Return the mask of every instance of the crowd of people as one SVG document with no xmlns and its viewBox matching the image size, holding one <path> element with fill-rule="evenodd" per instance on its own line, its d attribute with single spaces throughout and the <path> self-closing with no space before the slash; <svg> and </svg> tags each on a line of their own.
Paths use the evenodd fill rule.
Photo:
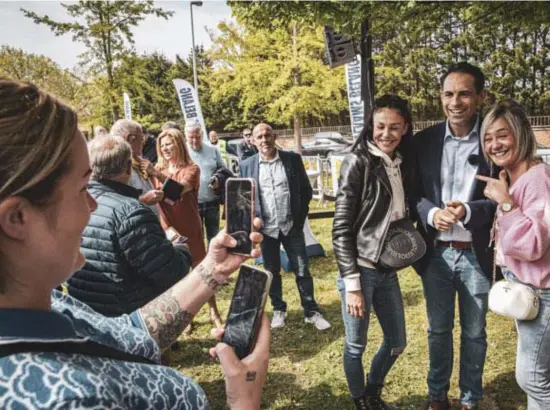
<svg viewBox="0 0 550 410">
<path fill-rule="evenodd" d="M 181 373 L 160 365 L 160 354 L 174 344 L 182 333 L 191 333 L 193 318 L 207 302 L 216 337 L 221 340 L 224 325 L 214 295 L 246 258 L 229 252 L 237 243 L 220 228 L 220 207 L 223 203 L 225 181 L 234 174 L 227 167 L 227 143 L 212 130 L 205 141 L 200 124 L 168 122 L 156 138 L 134 120 L 118 120 L 109 130 L 96 126 L 92 141 L 86 142 L 74 111 L 31 84 L 2 79 L 0 83 L 0 354 L 0 400 L 6 408 L 101 408 L 210 409 L 209 401 L 198 384 Z M 446 120 L 413 135 L 413 119 L 406 100 L 395 95 L 384 95 L 374 101 L 370 120 L 344 158 L 341 167 L 332 234 L 344 328 L 343 369 L 351 396 L 358 410 L 384 410 L 392 408 L 381 397 L 387 374 L 406 348 L 406 319 L 397 270 L 380 264 L 390 225 L 405 219 L 414 222 L 428 249 L 414 265 L 422 282 L 427 311 L 429 357 L 427 410 L 450 410 L 449 390 L 453 364 L 453 331 L 457 299 L 460 326 L 459 399 L 463 410 L 478 408 L 483 395 L 483 371 L 486 357 L 488 296 L 497 269 L 508 281 L 523 283 L 535 290 L 539 298 L 539 314 L 534 320 L 517 320 L 518 337 L 516 375 L 519 386 L 527 393 L 529 410 L 550 409 L 550 166 L 536 158 L 536 140 L 523 107 L 512 100 L 500 101 L 483 116 L 481 110 L 486 95 L 484 75 L 478 67 L 463 62 L 449 67 L 441 78 L 441 101 Z M 284 328 L 287 309 L 282 290 L 280 247 L 284 247 L 294 273 L 306 324 L 324 332 L 331 328 L 316 300 L 303 231 L 313 192 L 300 155 L 277 147 L 275 132 L 267 123 L 245 129 L 238 150 L 240 177 L 255 179 L 256 194 L 252 257 L 263 257 L 264 267 L 274 275 L 269 294 L 274 312 L 270 322 L 264 317 L 255 351 L 241 362 L 230 347 L 220 342 L 209 351 L 221 364 L 230 409 L 259 409 L 268 366 L 271 329 Z M 373 311 L 384 336 L 366 377 L 362 362 Z M 164 188 L 168 179 L 179 183 L 182 191 L 176 200 L 166 199 Z"/>
</svg>

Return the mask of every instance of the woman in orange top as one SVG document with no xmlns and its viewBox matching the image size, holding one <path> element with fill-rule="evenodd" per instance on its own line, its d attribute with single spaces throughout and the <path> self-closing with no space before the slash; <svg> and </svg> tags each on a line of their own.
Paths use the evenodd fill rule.
<svg viewBox="0 0 550 410">
<path fill-rule="evenodd" d="M 164 181 L 168 178 L 176 181 L 184 186 L 180 199 L 171 204 L 165 201 L 159 203 L 161 211 L 161 225 L 166 231 L 170 226 L 180 234 L 188 238 L 188 243 L 193 259 L 193 268 L 200 263 L 206 254 L 198 205 L 198 193 L 200 182 L 200 169 L 191 159 L 182 132 L 177 129 L 167 129 L 160 134 L 157 140 L 157 146 L 158 162 L 155 168 L 148 164 L 144 164 L 155 179 L 156 188 L 161 189 Z M 211 319 L 217 327 L 223 327 L 214 295 L 209 302 Z M 186 332 L 189 333 L 191 329 Z"/>
</svg>

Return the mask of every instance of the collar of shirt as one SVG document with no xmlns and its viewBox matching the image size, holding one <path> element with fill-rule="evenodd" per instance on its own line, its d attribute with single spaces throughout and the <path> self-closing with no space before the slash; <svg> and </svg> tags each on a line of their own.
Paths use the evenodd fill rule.
<svg viewBox="0 0 550 410">
<path fill-rule="evenodd" d="M 477 138 L 479 135 L 480 115 L 478 113 L 476 120 L 472 129 L 468 135 L 459 139 L 463 140 L 469 140 L 471 138 Z M 452 133 L 448 120 L 446 120 L 445 137 L 445 139 L 452 138 L 457 138 Z"/>
<path fill-rule="evenodd" d="M 260 153 L 259 158 L 259 162 L 262 163 L 271 163 L 275 162 L 280 159 L 279 152 L 280 151 L 276 150 L 276 154 L 274 158 L 270 160 L 263 159 L 262 155 Z"/>
<path fill-rule="evenodd" d="M 5 309 L 0 309 L 0 336 L 0 344 L 11 343 L 19 341 L 47 341 L 51 340 L 62 341 L 84 341 L 77 334 L 69 318 L 62 314 L 54 311 L 48 311 L 25 309 L 19 309 L 7 308 Z"/>
</svg>

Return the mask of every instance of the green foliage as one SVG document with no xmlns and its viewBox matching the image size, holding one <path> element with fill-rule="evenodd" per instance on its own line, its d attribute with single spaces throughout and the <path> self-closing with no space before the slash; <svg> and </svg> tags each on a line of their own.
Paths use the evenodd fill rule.
<svg viewBox="0 0 550 410">
<path fill-rule="evenodd" d="M 76 110 L 82 122 L 86 122 L 91 113 L 93 104 L 90 94 L 90 85 L 77 74 L 61 67 L 49 58 L 44 56 L 24 52 L 23 50 L 14 48 L 7 46 L 0 46 L 0 77 L 5 77 L 14 80 L 29 82 L 50 93 L 63 102 Z"/>
<path fill-rule="evenodd" d="M 262 119 L 278 125 L 288 125 L 292 120 L 309 115 L 316 118 L 324 118 L 331 113 L 339 113 L 346 105 L 341 91 L 345 88 L 343 69 L 332 72 L 323 64 L 324 44 L 321 28 L 309 25 L 287 24 L 271 30 L 263 29 L 247 30 L 235 24 L 221 23 L 217 26 L 221 33 L 214 38 L 210 55 L 216 68 L 210 79 L 213 101 L 219 103 L 232 98 L 238 101 L 237 106 L 242 112 L 242 118 L 235 118 L 229 126 L 244 126 Z"/>
<path fill-rule="evenodd" d="M 55 22 L 48 15 L 40 16 L 31 10 L 21 9 L 26 17 L 30 18 L 37 24 L 43 24 L 49 27 L 56 36 L 67 34 L 72 34 L 73 40 L 84 44 L 88 50 L 81 57 L 81 64 L 90 68 L 93 75 L 107 75 L 107 87 L 103 91 L 110 103 L 113 119 L 118 119 L 119 111 L 114 92 L 118 81 L 113 72 L 116 66 L 134 43 L 132 29 L 150 15 L 166 19 L 173 15 L 173 11 L 166 11 L 159 7 L 155 7 L 152 0 L 138 2 L 128 1 L 88 1 L 80 0 L 76 3 L 61 4 L 74 20 L 70 22 Z"/>
<path fill-rule="evenodd" d="M 298 21 L 320 26 L 326 24 L 334 26 L 337 30 L 359 40 L 361 23 L 367 18 L 370 23 L 375 61 L 376 95 L 389 92 L 396 93 L 410 101 L 414 120 L 440 119 L 442 115 L 440 111 L 438 78 L 451 63 L 465 60 L 480 66 L 485 72 L 491 100 L 512 97 L 524 104 L 532 115 L 546 114 L 550 103 L 550 6 L 545 2 L 368 2 L 341 2 L 337 1 L 297 2 L 255 1 L 251 2 L 230 2 L 233 14 L 246 27 L 265 27 L 272 28 Z"/>
</svg>

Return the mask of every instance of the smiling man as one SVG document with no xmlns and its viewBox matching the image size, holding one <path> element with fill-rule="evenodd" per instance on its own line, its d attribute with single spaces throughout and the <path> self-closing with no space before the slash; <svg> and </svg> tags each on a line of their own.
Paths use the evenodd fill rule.
<svg viewBox="0 0 550 410">
<path fill-rule="evenodd" d="M 453 332 L 456 294 L 458 294 L 459 311 L 461 328 L 460 384 L 462 409 L 474 409 L 482 396 L 482 375 L 487 348 L 486 325 L 486 315 L 491 281 L 493 250 L 489 248 L 489 237 L 496 205 L 483 196 L 484 183 L 475 179 L 475 175 L 489 175 L 489 168 L 482 154 L 479 132 L 481 120 L 478 110 L 485 97 L 484 75 L 478 67 L 462 62 L 450 67 L 441 79 L 441 99 L 446 121 L 419 132 L 415 137 L 417 157 L 418 195 L 417 209 L 420 219 L 419 229 L 424 236 L 428 247 L 425 257 L 415 266 L 422 279 L 429 323 L 428 337 L 430 364 L 428 377 L 429 399 L 425 408 L 431 410 L 446 410 L 450 408 L 447 396 L 453 364 Z"/>
<path fill-rule="evenodd" d="M 273 278 L 270 290 L 270 296 L 274 312 L 271 324 L 271 328 L 282 328 L 285 324 L 287 305 L 282 296 L 282 287 L 280 249 L 282 243 L 295 274 L 306 323 L 312 323 L 318 330 L 330 329 L 330 324 L 323 318 L 314 297 L 314 284 L 309 269 L 309 263 L 303 230 L 312 197 L 312 189 L 300 155 L 292 152 L 278 150 L 275 143 L 276 135 L 268 124 L 261 123 L 254 127 L 253 136 L 259 152 L 240 163 L 240 177 L 253 178 L 256 183 L 256 215 L 262 218 L 262 231 L 264 238 L 261 247 L 265 268 L 273 274 Z"/>
</svg>

